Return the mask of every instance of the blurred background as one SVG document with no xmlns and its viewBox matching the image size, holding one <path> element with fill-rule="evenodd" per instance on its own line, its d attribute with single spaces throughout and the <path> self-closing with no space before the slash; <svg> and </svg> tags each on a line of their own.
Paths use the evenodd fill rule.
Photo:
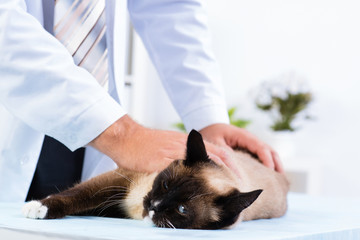
<svg viewBox="0 0 360 240">
<path fill-rule="evenodd" d="M 360 1 L 355 0 L 207 0 L 207 8 L 213 39 L 213 48 L 222 71 L 224 85 L 229 109 L 235 109 L 232 116 L 236 120 L 248 120 L 247 129 L 272 146 L 279 152 L 292 185 L 292 190 L 314 195 L 331 196 L 360 197 L 360 97 Z M 178 130 L 173 124 L 181 122 L 162 87 L 157 75 L 138 36 L 130 30 L 129 35 L 129 59 L 126 94 L 126 104 L 130 115 L 145 126 L 162 129 Z M 295 131 L 274 131 L 271 127 L 279 116 L 276 107 L 270 111 L 264 111 L 258 108 L 256 104 L 269 105 L 276 97 L 289 107 L 286 98 L 288 92 L 293 97 L 299 94 L 311 94 L 311 102 L 302 105 L 302 109 L 295 117 L 291 124 Z M 0 105 L 0 115 L 3 110 Z"/>
<path fill-rule="evenodd" d="M 207 0 L 207 7 L 213 38 L 213 48 L 221 68 L 229 108 L 236 107 L 235 118 L 249 120 L 250 124 L 246 128 L 271 145 L 279 152 L 292 184 L 292 190 L 315 195 L 360 197 L 360 119 L 360 2 L 356 0 L 331 1 L 327 0 Z M 179 123 L 180 119 L 171 105 L 141 42 L 135 34 L 133 38 L 133 48 L 131 78 L 132 85 L 129 106 L 130 114 L 138 121 L 147 126 L 162 129 L 174 129 L 174 123 Z M 273 123 L 273 113 L 263 111 L 256 107 L 257 98 L 264 87 L 270 88 L 271 93 L 277 95 L 287 87 L 293 92 L 310 92 L 313 100 L 293 120 L 295 131 L 273 131 L 270 127 Z"/>
</svg>

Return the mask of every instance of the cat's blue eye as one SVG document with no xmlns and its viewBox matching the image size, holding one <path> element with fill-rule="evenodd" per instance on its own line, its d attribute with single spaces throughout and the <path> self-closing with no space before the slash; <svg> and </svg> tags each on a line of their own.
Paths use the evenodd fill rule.
<svg viewBox="0 0 360 240">
<path fill-rule="evenodd" d="M 187 212 L 186 208 L 182 205 L 179 205 L 178 210 L 181 214 L 186 214 Z"/>
<path fill-rule="evenodd" d="M 162 181 L 162 185 L 164 190 L 168 190 L 168 186 L 167 181 Z"/>
</svg>

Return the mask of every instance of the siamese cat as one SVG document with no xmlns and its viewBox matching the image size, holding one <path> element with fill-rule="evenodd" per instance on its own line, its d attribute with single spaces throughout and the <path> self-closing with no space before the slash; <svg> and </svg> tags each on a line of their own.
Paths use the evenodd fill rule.
<svg viewBox="0 0 360 240">
<path fill-rule="evenodd" d="M 208 157 L 202 137 L 197 131 L 193 130 L 189 134 L 187 142 L 186 159 L 172 162 L 167 168 L 159 173 L 143 173 L 120 169 L 105 173 L 75 186 L 65 191 L 51 195 L 44 199 L 26 203 L 22 210 L 25 217 L 37 219 L 47 219 L 62 218 L 68 215 L 80 214 L 137 219 L 148 219 L 157 227 L 192 229 L 216 229 L 227 228 L 242 220 L 246 221 L 254 219 L 279 217 L 285 214 L 287 207 L 287 194 L 289 187 L 285 176 L 264 166 L 256 159 L 244 152 L 238 150 L 231 156 L 235 159 L 240 172 L 240 178 L 225 166 L 218 165 Z"/>
</svg>

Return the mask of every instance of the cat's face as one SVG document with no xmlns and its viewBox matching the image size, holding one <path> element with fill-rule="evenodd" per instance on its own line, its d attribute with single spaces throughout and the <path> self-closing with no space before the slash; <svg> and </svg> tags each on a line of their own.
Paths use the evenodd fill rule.
<svg viewBox="0 0 360 240">
<path fill-rule="evenodd" d="M 167 168 L 158 175 L 155 180 L 152 189 L 144 199 L 144 217 L 149 217 L 156 226 L 160 227 L 177 228 L 200 229 L 217 229 L 227 227 L 236 222 L 241 211 L 252 204 L 260 194 L 261 190 L 254 191 L 249 193 L 240 193 L 237 189 L 232 176 L 227 169 L 216 164 L 208 158 L 201 135 L 197 131 L 192 131 L 189 135 L 187 146 L 187 155 L 185 160 L 181 160 L 175 161 Z"/>
</svg>

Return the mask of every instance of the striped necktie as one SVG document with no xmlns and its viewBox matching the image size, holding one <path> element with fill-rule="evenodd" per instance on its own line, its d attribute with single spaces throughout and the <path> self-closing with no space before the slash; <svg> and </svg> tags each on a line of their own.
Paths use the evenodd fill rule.
<svg viewBox="0 0 360 240">
<path fill-rule="evenodd" d="M 54 35 L 68 50 L 73 57 L 75 64 L 84 68 L 92 74 L 102 86 L 107 87 L 108 73 L 108 65 L 106 39 L 105 8 L 105 0 L 55 0 L 54 21 Z"/>
</svg>

